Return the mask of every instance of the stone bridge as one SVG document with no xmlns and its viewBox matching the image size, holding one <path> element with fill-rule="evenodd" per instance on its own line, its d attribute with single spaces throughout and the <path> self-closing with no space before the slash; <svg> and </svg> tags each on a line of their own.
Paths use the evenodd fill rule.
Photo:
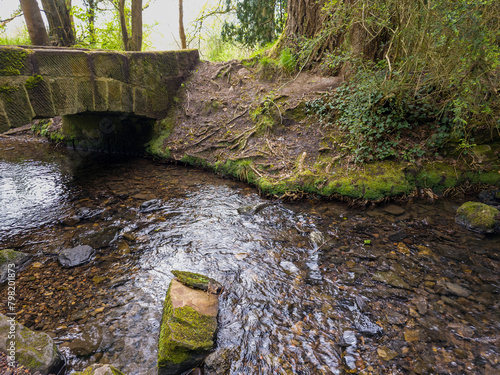
<svg viewBox="0 0 500 375">
<path fill-rule="evenodd" d="M 50 118 L 58 115 L 63 116 L 63 129 L 65 122 L 78 126 L 98 121 L 104 117 L 114 119 L 126 119 L 130 123 L 136 124 L 137 119 L 152 121 L 166 117 L 173 102 L 177 90 L 199 59 L 197 50 L 154 52 L 124 52 L 62 48 L 16 47 L 0 46 L 0 132 L 26 124 L 36 118 Z"/>
</svg>

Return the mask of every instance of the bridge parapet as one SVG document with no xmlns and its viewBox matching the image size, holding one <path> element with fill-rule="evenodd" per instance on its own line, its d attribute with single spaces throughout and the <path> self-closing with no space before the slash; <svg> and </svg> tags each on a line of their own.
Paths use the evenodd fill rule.
<svg viewBox="0 0 500 375">
<path fill-rule="evenodd" d="M 160 119 L 166 117 L 178 88 L 199 60 L 198 51 L 194 50 L 154 52 L 124 52 L 62 48 L 33 48 L 0 46 L 0 132 L 29 123 L 34 118 L 46 118 L 84 113 L 104 114 L 109 113 L 124 113 L 152 119 Z"/>
</svg>

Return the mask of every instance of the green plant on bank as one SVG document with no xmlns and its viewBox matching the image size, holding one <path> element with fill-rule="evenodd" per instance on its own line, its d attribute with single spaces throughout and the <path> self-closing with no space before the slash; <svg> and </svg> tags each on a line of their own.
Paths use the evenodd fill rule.
<svg viewBox="0 0 500 375">
<path fill-rule="evenodd" d="M 256 109 L 250 112 L 250 116 L 252 120 L 255 124 L 255 128 L 258 135 L 263 134 L 268 131 L 272 130 L 275 124 L 281 122 L 281 114 L 279 106 L 271 93 L 265 97 L 263 101 L 260 103 Z"/>
<path fill-rule="evenodd" d="M 0 45 L 30 45 L 31 43 L 28 32 L 26 28 L 22 28 L 17 34 L 13 35 L 7 35 L 7 33 L 3 32 L 0 31 Z"/>
<path fill-rule="evenodd" d="M 308 106 L 310 113 L 317 114 L 324 123 L 336 123 L 347 135 L 347 148 L 358 162 L 363 162 L 398 157 L 410 160 L 423 155 L 425 151 L 437 151 L 449 138 L 467 140 L 475 133 L 500 133 L 500 98 L 498 94 L 500 71 L 500 2 L 491 0 L 437 0 L 432 2 L 403 0 L 365 0 L 354 3 L 331 0 L 326 2 L 324 10 L 329 17 L 326 21 L 332 28 L 324 28 L 315 38 L 299 41 L 299 66 L 306 63 L 321 40 L 334 35 L 365 35 L 365 38 L 345 37 L 343 43 L 334 51 L 324 55 L 323 64 L 324 71 L 343 71 L 349 79 L 333 95 L 312 101 Z M 418 144 L 414 143 L 417 134 L 425 133 Z"/>
</svg>

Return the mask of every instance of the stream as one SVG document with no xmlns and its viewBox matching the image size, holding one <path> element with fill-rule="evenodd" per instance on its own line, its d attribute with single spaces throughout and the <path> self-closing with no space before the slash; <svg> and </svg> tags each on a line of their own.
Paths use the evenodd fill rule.
<svg viewBox="0 0 500 375">
<path fill-rule="evenodd" d="M 343 374 L 349 372 L 380 374 L 500 374 L 500 236 L 475 235 L 454 223 L 455 210 L 470 197 L 402 203 L 363 209 L 350 207 L 345 203 L 308 200 L 298 203 L 272 202 L 259 196 L 257 190 L 241 182 L 220 178 L 212 173 L 131 156 L 96 154 L 56 147 L 39 139 L 0 138 L 0 249 L 13 249 L 29 253 L 33 258 L 16 276 L 17 320 L 29 328 L 50 333 L 66 358 L 66 374 L 81 370 L 93 363 L 111 363 L 126 374 L 156 374 L 156 349 L 163 302 L 174 269 L 198 272 L 218 280 L 225 287 L 220 299 L 219 327 L 215 351 L 206 361 L 204 374 Z M 63 268 L 56 259 L 60 250 L 86 244 L 97 250 L 91 261 L 78 267 Z M 6 296 L 6 285 L 2 285 L 0 295 Z M 6 313 L 6 305 L 2 302 L 0 312 Z"/>
</svg>

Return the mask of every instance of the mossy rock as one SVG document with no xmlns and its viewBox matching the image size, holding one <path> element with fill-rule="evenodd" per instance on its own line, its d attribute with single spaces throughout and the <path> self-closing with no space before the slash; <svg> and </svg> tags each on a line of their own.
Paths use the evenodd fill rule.
<svg viewBox="0 0 500 375">
<path fill-rule="evenodd" d="M 180 374 L 199 365 L 210 352 L 214 344 L 215 334 L 217 327 L 218 299 L 216 295 L 187 287 L 176 280 L 172 280 L 165 299 L 158 346 L 158 375 L 173 375 Z"/>
<path fill-rule="evenodd" d="M 80 372 L 76 372 L 72 375 L 126 375 L 111 365 L 107 364 L 95 364 L 93 365 L 88 367 L 84 370 Z"/>
<path fill-rule="evenodd" d="M 18 271 L 18 270 L 29 258 L 29 254 L 21 252 L 16 251 L 11 249 L 5 249 L 0 251 L 0 284 L 7 280 L 8 273 L 9 267 L 9 264 L 14 264 L 15 266 L 10 268 L 10 269 Z"/>
<path fill-rule="evenodd" d="M 500 232 L 500 211 L 495 208 L 479 202 L 467 202 L 458 208 L 455 218 L 456 223 L 474 232 L 485 234 L 489 234 L 497 232 Z"/>
<path fill-rule="evenodd" d="M 16 322 L 15 355 L 15 359 L 20 365 L 30 369 L 33 373 L 38 371 L 43 374 L 54 373 L 58 373 L 58 371 L 64 364 L 62 356 L 50 336 L 42 332 L 35 332 Z M 11 320 L 6 316 L 0 313 L 0 351 L 7 352 L 9 330 L 11 326 Z"/>
<path fill-rule="evenodd" d="M 208 291 L 213 292 L 217 294 L 222 288 L 221 284 L 217 281 L 201 274 L 185 271 L 171 270 L 172 274 L 176 277 L 178 281 L 187 286 L 196 289 L 202 290 L 206 292 Z"/>
</svg>

